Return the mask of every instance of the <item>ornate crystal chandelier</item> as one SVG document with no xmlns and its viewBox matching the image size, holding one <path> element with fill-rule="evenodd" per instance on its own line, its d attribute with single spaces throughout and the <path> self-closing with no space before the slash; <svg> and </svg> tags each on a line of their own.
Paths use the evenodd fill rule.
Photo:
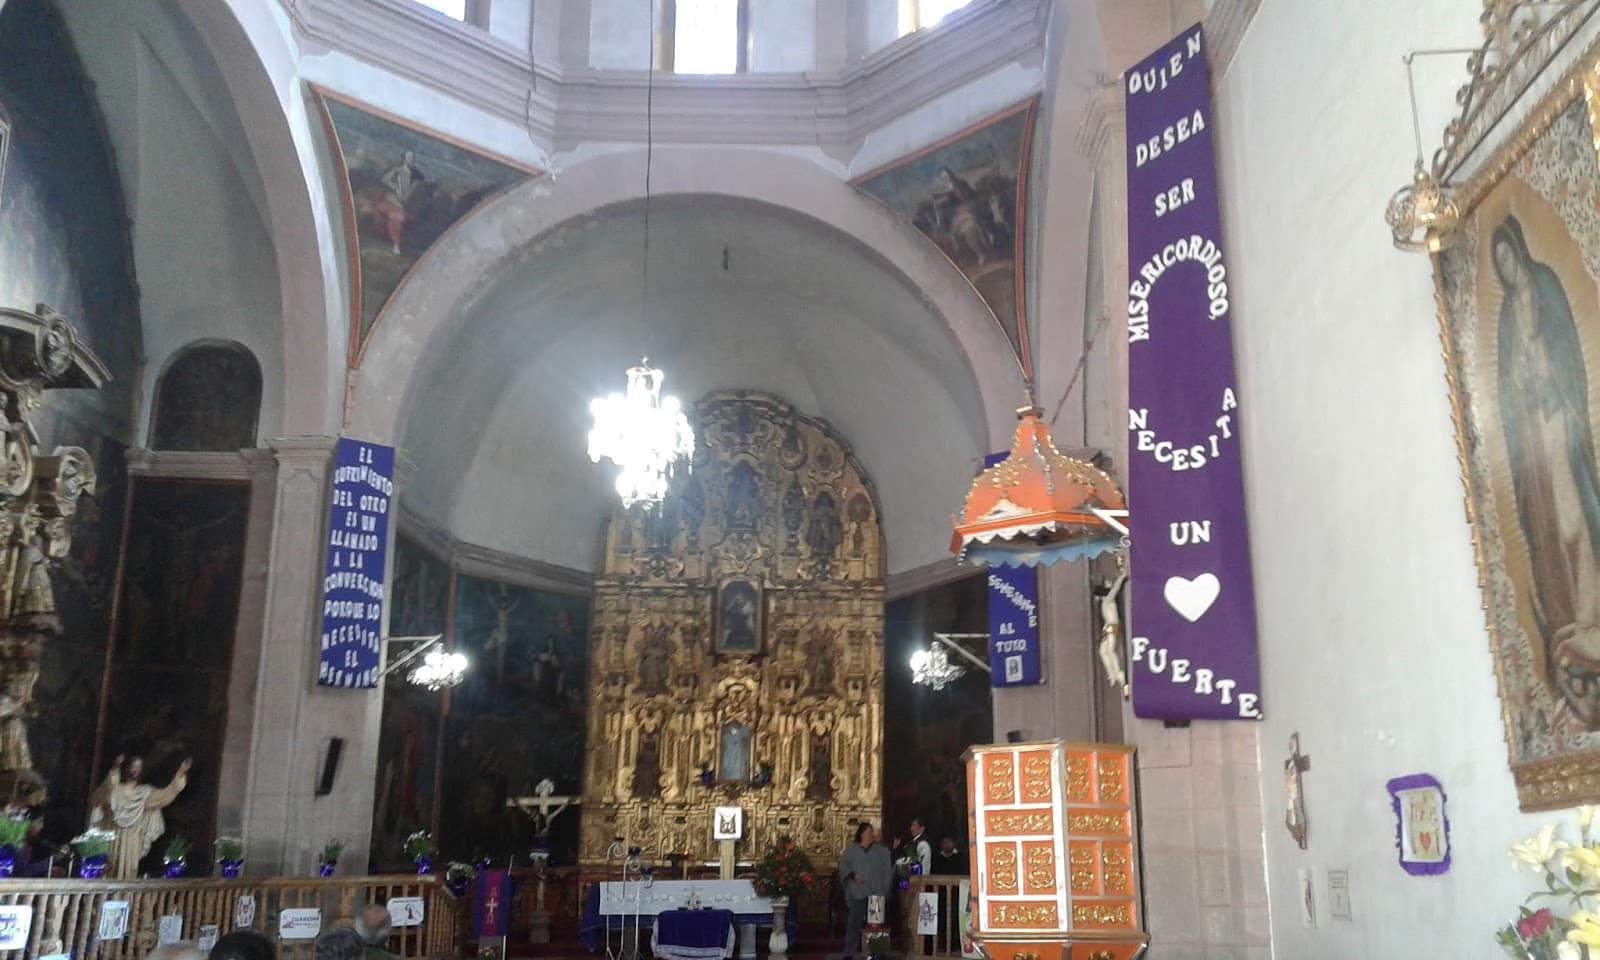
<svg viewBox="0 0 1600 960">
<path fill-rule="evenodd" d="M 625 506 L 657 504 L 665 498 L 671 478 L 680 464 L 687 467 L 694 452 L 694 434 L 677 398 L 660 396 L 665 373 L 650 366 L 647 358 L 628 370 L 626 393 L 597 398 L 590 404 L 595 422 L 589 436 L 589 456 L 594 463 L 608 458 L 621 468 L 614 485 Z"/>
<path fill-rule="evenodd" d="M 468 666 L 468 658 L 463 654 L 445 651 L 441 649 L 432 649 L 424 656 L 421 664 L 411 669 L 407 675 L 408 682 L 431 691 L 437 691 L 456 686 L 462 681 Z"/>
<path fill-rule="evenodd" d="M 916 651 L 910 658 L 913 682 L 930 686 L 936 691 L 940 690 L 964 676 L 966 672 L 962 666 L 950 662 L 946 649 L 942 644 L 934 643 L 929 649 Z"/>
</svg>

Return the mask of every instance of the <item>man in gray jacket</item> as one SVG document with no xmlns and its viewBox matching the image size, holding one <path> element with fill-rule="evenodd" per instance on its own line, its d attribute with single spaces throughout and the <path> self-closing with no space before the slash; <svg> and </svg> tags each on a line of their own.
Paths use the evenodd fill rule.
<svg viewBox="0 0 1600 960">
<path fill-rule="evenodd" d="M 844 889 L 848 912 L 844 951 L 844 960 L 852 960 L 862 947 L 862 935 L 867 913 L 867 897 L 872 896 L 889 896 L 894 879 L 892 862 L 887 848 L 876 842 L 876 833 L 871 823 L 862 821 L 857 828 L 854 842 L 846 846 L 840 855 L 839 876 Z"/>
</svg>

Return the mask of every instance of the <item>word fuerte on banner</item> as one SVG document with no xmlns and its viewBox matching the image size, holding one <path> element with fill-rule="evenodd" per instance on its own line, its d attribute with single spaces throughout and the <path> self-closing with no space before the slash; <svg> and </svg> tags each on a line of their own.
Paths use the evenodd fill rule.
<svg viewBox="0 0 1600 960">
<path fill-rule="evenodd" d="M 1130 546 L 1130 659 L 1133 708 L 1137 716 L 1165 720 L 1261 718 L 1253 586 L 1243 492 L 1238 396 L 1232 352 L 1230 274 L 1223 246 L 1211 113 L 1210 73 L 1202 29 L 1195 25 L 1126 72 L 1129 276 L 1127 292 Z"/>
</svg>

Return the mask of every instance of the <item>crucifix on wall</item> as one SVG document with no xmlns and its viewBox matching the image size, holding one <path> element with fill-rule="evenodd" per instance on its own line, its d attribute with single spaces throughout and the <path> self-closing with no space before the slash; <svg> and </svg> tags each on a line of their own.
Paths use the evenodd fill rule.
<svg viewBox="0 0 1600 960">
<path fill-rule="evenodd" d="M 1284 765 L 1285 776 L 1286 806 L 1285 821 L 1288 831 L 1302 850 L 1308 847 L 1308 826 L 1304 804 L 1302 774 L 1310 770 L 1310 758 L 1301 754 L 1297 731 L 1291 737 L 1289 742 L 1290 754 Z"/>
</svg>

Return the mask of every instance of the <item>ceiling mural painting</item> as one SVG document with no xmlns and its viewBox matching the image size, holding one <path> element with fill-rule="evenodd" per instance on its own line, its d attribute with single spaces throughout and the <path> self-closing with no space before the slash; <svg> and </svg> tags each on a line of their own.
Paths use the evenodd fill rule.
<svg viewBox="0 0 1600 960">
<path fill-rule="evenodd" d="M 541 173 L 536 169 L 468 147 L 439 134 L 320 88 L 314 91 L 340 176 L 352 275 L 349 366 L 356 367 L 386 305 L 420 259 L 450 230 L 491 197 Z"/>
<path fill-rule="evenodd" d="M 1031 149 L 1038 99 L 1033 97 L 951 136 L 853 180 L 851 184 L 885 205 L 932 241 L 974 287 L 1010 341 L 1024 375 L 1031 380 L 1033 363 L 1025 305 L 1025 218 Z"/>
</svg>

